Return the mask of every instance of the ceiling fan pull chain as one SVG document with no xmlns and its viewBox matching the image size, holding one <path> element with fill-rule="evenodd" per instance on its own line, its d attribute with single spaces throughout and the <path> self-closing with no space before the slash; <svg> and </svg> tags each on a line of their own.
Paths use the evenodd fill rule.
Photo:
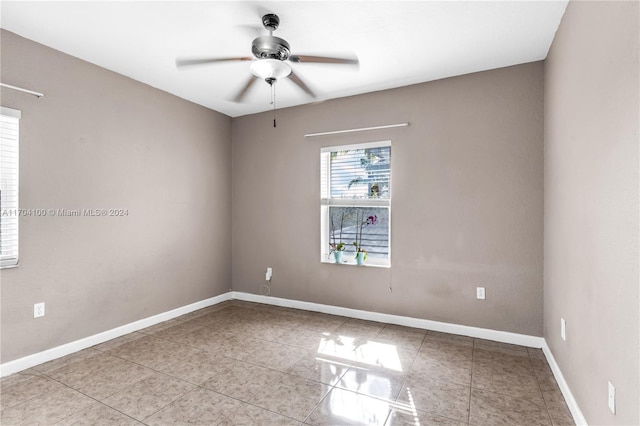
<svg viewBox="0 0 640 426">
<path fill-rule="evenodd" d="M 272 92 L 273 116 L 273 126 L 275 129 L 276 125 L 276 96 L 275 85 L 276 81 L 275 80 L 271 86 Z"/>
</svg>

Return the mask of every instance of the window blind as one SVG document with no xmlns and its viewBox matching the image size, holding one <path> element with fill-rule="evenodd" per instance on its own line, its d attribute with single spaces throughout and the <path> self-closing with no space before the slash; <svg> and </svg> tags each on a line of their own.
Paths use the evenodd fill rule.
<svg viewBox="0 0 640 426">
<path fill-rule="evenodd" d="M 18 262 L 19 220 L 19 130 L 20 111 L 2 107 L 0 111 L 0 267 L 16 266 Z"/>
<path fill-rule="evenodd" d="M 324 160 L 321 165 L 321 182 L 322 188 L 321 192 L 322 198 L 331 199 L 390 199 L 391 157 L 391 146 L 364 145 L 360 147 L 344 147 L 350 149 L 333 149 L 322 152 Z"/>
<path fill-rule="evenodd" d="M 321 236 L 324 258 L 328 257 L 328 247 L 342 243 L 347 257 L 355 254 L 356 248 L 353 243 L 357 242 L 362 249 L 366 250 L 370 258 L 376 258 L 388 265 L 390 257 L 390 215 L 391 193 L 391 143 L 386 141 L 325 148 L 321 149 L 321 215 L 323 219 L 321 226 Z"/>
</svg>

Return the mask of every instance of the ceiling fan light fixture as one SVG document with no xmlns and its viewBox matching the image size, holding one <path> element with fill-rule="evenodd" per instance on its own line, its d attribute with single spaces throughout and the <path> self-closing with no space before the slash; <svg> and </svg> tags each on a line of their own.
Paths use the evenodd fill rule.
<svg viewBox="0 0 640 426">
<path fill-rule="evenodd" d="M 269 78 L 279 80 L 277 79 L 288 77 L 291 73 L 291 67 L 285 62 L 275 59 L 261 59 L 252 62 L 250 69 L 251 73 L 255 76 L 262 79 L 267 79 Z"/>
</svg>

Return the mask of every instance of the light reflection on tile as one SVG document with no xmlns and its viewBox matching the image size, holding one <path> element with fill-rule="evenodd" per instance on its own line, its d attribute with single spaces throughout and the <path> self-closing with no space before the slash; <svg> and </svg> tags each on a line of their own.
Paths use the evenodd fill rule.
<svg viewBox="0 0 640 426">
<path fill-rule="evenodd" d="M 399 354 L 399 350 L 395 345 L 386 343 L 381 343 L 360 338 L 355 338 L 343 335 L 332 335 L 323 337 L 318 349 L 319 354 L 336 358 L 342 359 L 348 362 L 363 364 L 389 369 L 399 372 L 403 372 L 403 363 Z M 404 364 L 404 369 L 407 369 L 408 361 Z"/>
<path fill-rule="evenodd" d="M 389 401 L 395 401 L 405 381 L 406 376 L 394 371 L 372 367 L 351 367 L 337 383 L 336 386 L 345 389 Z"/>
<path fill-rule="evenodd" d="M 418 410 L 410 406 L 394 406 L 385 425 L 386 426 L 462 426 L 468 424 L 465 422 L 461 422 L 444 417 Z"/>
<path fill-rule="evenodd" d="M 388 402 L 339 388 L 334 388 L 317 406 L 305 421 L 306 424 L 315 425 L 384 425 L 391 408 Z"/>
<path fill-rule="evenodd" d="M 308 352 L 286 371 L 286 373 L 294 375 L 331 385 L 335 385 L 350 367 L 350 364 L 343 363 L 342 360 L 333 358 L 334 359 L 320 355 L 315 352 Z"/>
<path fill-rule="evenodd" d="M 243 425 L 354 424 L 418 424 L 422 425 L 493 424 L 572 424 L 571 416 L 542 350 L 454 335 L 254 303 L 233 301 L 183 316 L 47 363 L 1 380 L 2 424 L 38 423 L 49 424 L 62 420 L 67 424 L 135 424 L 136 420 L 102 404 L 111 404 L 150 425 L 161 424 Z"/>
<path fill-rule="evenodd" d="M 412 406 L 419 410 L 425 411 L 459 421 L 466 422 L 468 418 L 470 391 L 469 386 L 414 378 L 415 377 L 408 377 L 402 390 L 398 398 L 398 402 L 403 404 Z"/>
</svg>

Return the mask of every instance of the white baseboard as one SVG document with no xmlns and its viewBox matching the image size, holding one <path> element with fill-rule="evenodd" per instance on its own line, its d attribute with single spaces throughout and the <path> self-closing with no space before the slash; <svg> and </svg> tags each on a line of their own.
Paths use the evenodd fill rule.
<svg viewBox="0 0 640 426">
<path fill-rule="evenodd" d="M 568 385 L 545 339 L 542 348 L 548 363 L 569 408 L 576 424 L 577 425 L 587 425 L 587 422 L 575 399 L 575 398 Z"/>
<path fill-rule="evenodd" d="M 374 312 L 321 304 L 247 293 L 232 291 L 233 299 L 299 309 L 361 319 L 405 326 L 478 338 L 541 349 L 545 340 L 541 337 L 474 327 L 441 322 L 404 316 L 380 313 Z"/>
<path fill-rule="evenodd" d="M 318 312 L 400 325 L 485 339 L 535 348 L 542 348 L 545 355 L 570 410 L 577 425 L 588 425 L 569 387 L 544 338 L 540 337 L 500 331 L 428 320 L 396 315 L 373 312 L 320 304 L 233 291 L 231 295 L 233 299 Z"/>
<path fill-rule="evenodd" d="M 107 341 L 148 327 L 177 317 L 191 312 L 223 302 L 232 298 L 231 291 L 223 294 L 187 305 L 143 319 L 109 330 L 49 349 L 41 352 L 26 356 L 15 360 L 0 364 L 0 377 L 4 377 L 32 367 L 67 355 Z"/>
<path fill-rule="evenodd" d="M 578 425 L 588 425 L 569 387 L 544 338 L 540 337 L 428 320 L 397 315 L 387 314 L 308 302 L 232 291 L 162 313 L 84 338 L 50 349 L 1 364 L 0 365 L 0 377 L 6 376 L 116 338 L 209 306 L 233 299 L 299 309 L 405 326 L 461 335 L 536 348 L 542 348 L 545 355 L 574 419 Z"/>
</svg>

